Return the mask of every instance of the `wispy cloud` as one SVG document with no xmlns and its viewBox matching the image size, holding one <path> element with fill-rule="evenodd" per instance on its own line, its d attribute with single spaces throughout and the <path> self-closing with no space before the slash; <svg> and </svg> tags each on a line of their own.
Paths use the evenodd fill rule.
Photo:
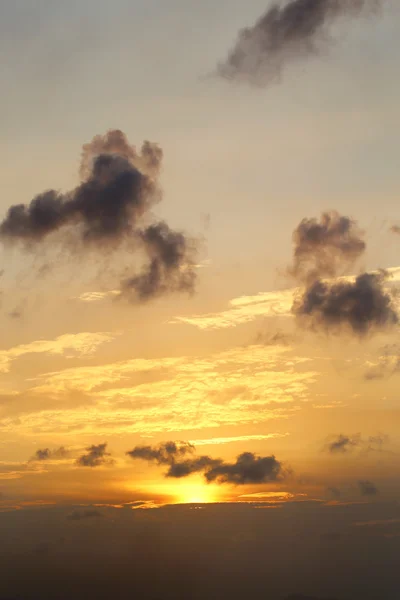
<svg viewBox="0 0 400 600">
<path fill-rule="evenodd" d="M 26 413 L 0 419 L 0 429 L 4 431 L 43 432 L 59 431 L 65 433 L 76 431 L 105 435 L 113 431 L 118 432 L 147 434 L 174 431 L 178 432 L 225 425 L 241 425 L 263 423 L 275 418 L 286 418 L 299 408 L 299 404 L 307 400 L 309 388 L 318 374 L 306 368 L 303 359 L 295 357 L 288 347 L 258 346 L 236 348 L 206 356 L 184 356 L 175 358 L 137 359 L 98 366 L 74 368 L 42 375 L 36 381 L 37 386 L 30 391 L 37 396 L 58 397 L 58 402 L 41 411 L 25 409 Z M 83 393 L 90 401 L 85 405 L 68 404 L 70 398 Z M 211 443 L 226 443 L 218 439 Z"/>
<path fill-rule="evenodd" d="M 196 446 L 209 445 L 217 445 L 236 442 L 251 441 L 257 441 L 271 439 L 281 438 L 290 435 L 289 433 L 269 433 L 271 434 L 249 435 L 240 436 L 232 437 L 219 437 L 215 438 L 203 439 L 189 440 L 190 443 Z"/>
<path fill-rule="evenodd" d="M 58 337 L 53 340 L 38 340 L 6 350 L 0 351 L 0 372 L 7 373 L 10 369 L 11 362 L 25 355 L 34 354 L 67 355 L 68 358 L 71 354 L 77 356 L 89 356 L 95 352 L 99 346 L 114 339 L 115 334 L 103 332 L 95 333 L 82 332 L 77 334 L 66 334 Z"/>
<path fill-rule="evenodd" d="M 116 297 L 116 296 L 120 295 L 120 291 L 116 290 L 112 290 L 110 291 L 104 291 L 106 292 L 96 291 L 86 292 L 77 297 L 73 299 L 86 303 L 100 302 L 108 298 Z"/>
<path fill-rule="evenodd" d="M 202 315 L 195 315 L 188 317 L 177 317 L 170 322 L 173 323 L 184 323 L 195 326 L 201 329 L 217 329 L 233 327 L 250 322 L 259 317 L 278 316 L 290 316 L 290 311 L 292 303 L 294 290 L 290 289 L 276 292 L 263 292 L 253 296 L 244 296 L 231 300 L 229 304 L 230 306 L 227 310 L 217 313 L 210 313 Z"/>
</svg>

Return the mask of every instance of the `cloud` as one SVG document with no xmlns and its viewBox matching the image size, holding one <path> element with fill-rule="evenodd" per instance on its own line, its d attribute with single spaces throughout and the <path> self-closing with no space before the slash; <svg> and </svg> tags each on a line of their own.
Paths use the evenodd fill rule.
<svg viewBox="0 0 400 600">
<path fill-rule="evenodd" d="M 338 437 L 328 444 L 328 451 L 333 454 L 340 453 L 346 453 L 352 450 L 354 447 L 359 446 L 360 442 L 359 436 L 354 437 L 350 437 L 345 435 L 340 434 Z"/>
<path fill-rule="evenodd" d="M 340 434 L 327 444 L 327 450 L 332 454 L 343 454 L 351 452 L 353 449 L 357 448 L 364 452 L 382 452 L 385 444 L 389 441 L 389 437 L 383 434 L 379 434 L 363 439 L 359 434 L 351 436 Z"/>
<path fill-rule="evenodd" d="M 400 234 L 400 226 L 397 225 L 393 225 L 390 229 L 391 232 L 395 234 Z"/>
<path fill-rule="evenodd" d="M 61 355 L 69 351 L 74 353 L 78 356 L 89 356 L 93 354 L 100 345 L 111 341 L 115 338 L 115 334 L 104 332 L 93 333 L 85 332 L 74 334 L 65 334 L 58 337 L 53 340 L 38 340 L 9 349 L 0 351 L 0 372 L 7 373 L 10 369 L 10 363 L 15 360 L 23 356 L 30 354 L 40 354 Z"/>
<path fill-rule="evenodd" d="M 68 456 L 69 452 L 63 447 L 59 447 L 58 449 L 50 450 L 49 448 L 39 449 L 37 450 L 31 460 L 34 461 L 62 460 Z"/>
<path fill-rule="evenodd" d="M 365 252 L 366 245 L 363 239 L 364 233 L 353 219 L 341 215 L 335 211 L 322 213 L 320 221 L 314 218 L 302 220 L 293 233 L 293 265 L 288 272 L 298 281 L 309 283 L 319 278 L 337 276 L 342 271 L 353 265 L 356 260 Z"/>
<path fill-rule="evenodd" d="M 252 296 L 243 296 L 230 300 L 229 307 L 224 311 L 186 316 L 178 316 L 171 320 L 171 324 L 187 324 L 203 330 L 215 330 L 235 327 L 249 323 L 259 318 L 292 317 L 293 297 L 304 293 L 304 289 L 298 287 L 277 291 L 261 292 Z M 276 337 L 262 334 L 256 339 L 256 343 L 268 345 L 287 345 L 290 339 L 278 332 Z M 400 267 L 386 268 L 387 277 L 383 282 L 389 291 L 392 284 L 400 281 Z M 355 276 L 342 276 L 335 282 L 346 283 L 351 283 L 355 281 Z M 371 273 L 381 276 L 383 271 L 375 271 Z M 333 284 L 333 280 L 329 280 L 325 283 Z"/>
<path fill-rule="evenodd" d="M 267 11 L 254 25 L 241 30 L 234 46 L 226 60 L 218 65 L 217 73 L 225 79 L 245 82 L 260 87 L 266 86 L 280 79 L 286 67 L 293 63 L 306 60 L 320 53 L 325 45 L 330 25 L 340 17 L 356 17 L 362 14 L 364 10 L 377 8 L 377 0 L 292 0 L 281 6 L 274 4 Z"/>
<path fill-rule="evenodd" d="M 197 439 L 189 442 L 195 446 L 206 445 L 217 445 L 245 441 L 256 441 L 261 440 L 281 438 L 290 435 L 289 433 L 271 433 L 269 434 L 260 434 L 248 435 L 232 437 L 220 437 L 204 439 Z"/>
<path fill-rule="evenodd" d="M 201 329 L 224 329 L 248 323 L 258 318 L 263 317 L 291 316 L 290 312 L 293 298 L 293 289 L 288 290 L 263 292 L 253 296 L 245 296 L 234 299 L 229 302 L 230 306 L 227 310 L 216 313 L 212 313 L 174 318 L 170 323 L 183 323 L 195 326 Z M 264 343 L 260 338 L 256 343 Z M 281 340 L 281 342 L 286 344 L 287 340 Z M 280 341 L 276 338 L 276 345 Z"/>
<path fill-rule="evenodd" d="M 339 333 L 345 330 L 361 337 L 378 329 L 388 329 L 398 323 L 398 314 L 391 295 L 385 288 L 385 283 L 392 273 L 384 270 L 371 273 L 363 273 L 352 280 L 347 277 L 337 281 L 324 281 L 326 277 L 334 278 L 339 276 L 363 254 L 366 248 L 363 238 L 364 234 L 354 220 L 332 211 L 328 213 L 323 213 L 319 222 L 315 219 L 303 219 L 293 233 L 294 252 L 293 265 L 288 272 L 306 288 L 295 291 L 291 312 L 297 319 L 298 324 L 310 330 Z"/>
<path fill-rule="evenodd" d="M 74 299 L 78 300 L 85 303 L 90 303 L 97 302 L 107 299 L 105 298 L 110 298 L 115 297 L 120 295 L 120 290 L 110 290 L 112 291 L 100 292 L 101 291 L 86 292 Z"/>
<path fill-rule="evenodd" d="M 83 146 L 80 174 L 83 182 L 72 191 L 66 193 L 50 190 L 38 195 L 27 205 L 20 204 L 10 207 L 0 226 L 0 239 L 5 243 L 22 242 L 29 249 L 46 241 L 55 245 L 68 240 L 69 249 L 80 256 L 93 251 L 102 252 L 124 247 L 139 253 L 145 259 L 141 273 L 125 278 L 121 284 L 121 295 L 127 295 L 132 300 L 143 301 L 169 292 L 194 291 L 196 275 L 195 265 L 196 243 L 180 232 L 174 231 L 164 222 L 145 224 L 144 217 L 148 218 L 150 209 L 163 198 L 158 180 L 163 154 L 161 148 L 147 141 L 143 143 L 140 154 L 128 141 L 124 133 L 118 130 L 112 130 L 103 136 L 95 136 L 91 142 Z"/>
<path fill-rule="evenodd" d="M 309 397 L 308 390 L 319 374 L 309 368 L 303 357 L 298 357 L 288 348 L 257 345 L 233 348 L 208 354 L 130 360 L 71 368 L 41 375 L 33 381 L 29 400 L 17 397 L 11 408 L 13 413 L 7 413 L 7 408 L 0 417 L 0 431 L 29 435 L 39 432 L 52 435 L 56 429 L 61 434 L 77 430 L 91 436 L 108 436 L 112 432 L 141 434 L 189 431 L 226 426 L 264 424 L 273 419 L 290 417 Z M 18 407 L 22 401 L 24 414 L 15 415 L 14 404 Z"/>
<path fill-rule="evenodd" d="M 144 212 L 160 199 L 156 181 L 151 175 L 157 175 L 162 156 L 162 150 L 146 141 L 139 155 L 134 147 L 129 145 L 125 136 L 120 130 L 109 131 L 105 136 L 97 136 L 88 144 L 84 144 L 80 171 L 83 181 L 77 188 L 65 195 L 53 190 L 49 190 L 35 197 L 29 205 L 15 205 L 10 208 L 0 227 L 0 234 L 4 241 L 20 240 L 38 243 L 51 234 L 73 225 L 78 237 L 85 243 L 102 244 L 108 241 L 117 242 L 132 233 L 132 228 Z M 153 161 L 158 167 L 153 169 Z M 151 170 L 149 166 L 149 157 L 151 164 Z"/>
<path fill-rule="evenodd" d="M 172 231 L 164 221 L 150 226 L 143 232 L 139 233 L 140 240 L 150 259 L 149 263 L 140 274 L 125 280 L 122 284 L 122 293 L 135 296 L 142 301 L 170 292 L 190 292 L 194 290 L 196 275 L 193 261 L 188 257 L 194 257 L 196 247 L 180 232 Z"/>
<path fill-rule="evenodd" d="M 148 510 L 161 508 L 163 506 L 162 504 L 158 504 L 151 500 L 142 500 L 140 501 L 136 501 L 129 503 L 125 504 L 125 506 L 129 506 L 132 510 Z"/>
<path fill-rule="evenodd" d="M 85 449 L 87 452 L 79 457 L 76 462 L 77 466 L 88 467 L 97 467 L 112 462 L 107 458 L 111 455 L 106 451 L 107 443 L 103 443 L 98 445 L 93 445 Z"/>
<path fill-rule="evenodd" d="M 260 492 L 244 494 L 240 495 L 239 498 L 262 499 L 274 501 L 284 501 L 296 498 L 298 496 L 305 496 L 305 494 L 294 494 L 290 492 L 284 491 L 279 491 L 273 492 Z"/>
<path fill-rule="evenodd" d="M 369 361 L 367 364 L 367 368 L 364 374 L 364 379 L 368 381 L 388 378 L 397 374 L 400 373 L 400 348 L 398 344 L 388 344 L 383 348 L 382 355 L 375 362 Z"/>
<path fill-rule="evenodd" d="M 273 456 L 261 457 L 249 452 L 245 452 L 238 456 L 234 463 L 222 463 L 213 467 L 205 472 L 206 480 L 210 482 L 215 481 L 220 484 L 225 483 L 232 483 L 236 485 L 243 485 L 253 483 L 266 483 L 279 480 L 283 477 L 282 464 Z"/>
<path fill-rule="evenodd" d="M 370 481 L 366 480 L 362 480 L 358 482 L 358 485 L 361 495 L 366 496 L 372 496 L 376 495 L 380 492 L 379 491 L 375 484 Z"/>
<path fill-rule="evenodd" d="M 31 463 L 26 463 L 8 462 L 0 461 L 0 480 L 12 480 L 19 479 L 27 475 L 33 475 L 43 473 L 44 471 L 43 467 L 38 465 L 34 465 Z"/>
<path fill-rule="evenodd" d="M 287 346 L 291 345 L 296 341 L 294 336 L 279 330 L 273 333 L 269 332 L 259 332 L 254 340 L 256 344 L 262 344 L 268 346 Z"/>
<path fill-rule="evenodd" d="M 198 472 L 204 472 L 204 475 L 207 479 L 207 474 L 209 470 L 221 464 L 220 459 L 213 459 L 205 454 L 191 459 L 188 459 L 171 464 L 165 475 L 166 477 L 180 479 L 191 475 Z"/>
<path fill-rule="evenodd" d="M 133 459 L 142 459 L 151 462 L 155 462 L 159 465 L 170 464 L 174 464 L 175 460 L 189 454 L 193 453 L 195 449 L 193 445 L 187 442 L 178 442 L 171 441 L 162 443 L 155 447 L 149 446 L 137 446 L 132 450 L 125 453 Z"/>
<path fill-rule="evenodd" d="M 101 512 L 99 510 L 93 509 L 87 509 L 79 510 L 75 509 L 68 515 L 66 517 L 67 520 L 74 520 L 74 521 L 94 518 L 98 518 L 103 516 Z"/>
<path fill-rule="evenodd" d="M 358 336 L 364 336 L 377 330 L 388 329 L 398 324 L 398 314 L 393 304 L 391 296 L 384 290 L 384 283 L 388 275 L 383 270 L 380 274 L 366 273 L 358 276 L 354 282 L 339 282 L 331 284 L 318 280 L 314 281 L 304 292 L 295 296 L 292 311 L 301 326 L 311 330 L 335 333 L 346 330 Z"/>
<path fill-rule="evenodd" d="M 245 452 L 239 455 L 234 463 L 228 463 L 219 458 L 215 459 L 206 455 L 194 456 L 188 459 L 182 458 L 188 453 L 193 454 L 195 449 L 192 445 L 186 444 L 179 446 L 174 442 L 167 442 L 155 447 L 137 447 L 126 453 L 133 459 L 141 459 L 161 465 L 169 465 L 164 477 L 180 479 L 202 471 L 207 482 L 215 482 L 219 484 L 229 483 L 237 485 L 243 485 L 253 483 L 265 483 L 280 480 L 283 476 L 282 464 L 273 456 L 261 457 L 249 452 Z M 179 451 L 180 446 L 183 451 Z"/>
</svg>

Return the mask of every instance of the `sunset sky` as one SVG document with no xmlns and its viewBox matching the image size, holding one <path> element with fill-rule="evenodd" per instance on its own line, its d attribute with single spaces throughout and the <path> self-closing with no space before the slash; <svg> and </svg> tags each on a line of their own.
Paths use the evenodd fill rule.
<svg viewBox="0 0 400 600">
<path fill-rule="evenodd" d="M 0 3 L 1 94 L 2 140 L 0 215 L 0 511 L 5 514 L 38 505 L 152 508 L 185 503 L 252 503 L 266 507 L 308 502 L 329 507 L 372 505 L 382 521 L 400 516 L 381 507 L 398 503 L 400 488 L 400 343 L 396 316 L 400 310 L 399 160 L 400 42 L 397 2 L 388 0 L 376 14 L 341 15 L 329 22 L 311 55 L 284 55 L 280 76 L 257 83 L 221 77 L 218 68 L 227 57 L 242 27 L 252 27 L 272 3 L 263 1 L 103 0 L 18 0 Z M 62 194 L 63 202 L 75 202 L 77 186 L 91 185 L 97 158 L 105 152 L 116 163 L 99 174 L 100 187 L 121 168 L 138 175 L 147 187 L 132 217 L 132 230 L 126 235 L 124 219 L 110 235 L 99 215 L 74 208 L 46 231 L 11 224 L 10 206 L 25 204 L 50 188 Z M 335 320 L 315 308 L 308 321 L 295 308 L 316 281 L 337 293 L 364 273 L 372 274 L 374 290 L 385 301 L 384 316 L 362 316 L 362 331 L 340 316 Z M 350 256 L 342 232 L 305 250 L 307 261 L 338 260 L 314 275 L 295 275 L 297 229 L 304 218 L 321 227 L 326 213 L 334 224 L 344 217 L 359 246 Z M 147 236 L 163 221 L 182 252 L 170 271 L 167 255 Z M 146 265 L 156 261 L 162 275 L 148 294 Z M 109 132 L 117 131 L 129 154 L 106 148 Z M 240 455 L 259 463 L 242 472 Z M 168 471 L 178 466 L 189 471 L 179 478 Z"/>
</svg>

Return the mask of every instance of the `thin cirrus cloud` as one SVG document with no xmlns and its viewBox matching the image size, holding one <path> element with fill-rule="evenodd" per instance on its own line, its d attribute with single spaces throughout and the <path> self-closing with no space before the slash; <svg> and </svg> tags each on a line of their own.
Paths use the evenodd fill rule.
<svg viewBox="0 0 400 600">
<path fill-rule="evenodd" d="M 308 391 L 318 374 L 307 369 L 303 359 L 293 357 L 288 348 L 261 346 L 249 346 L 216 353 L 209 356 L 190 356 L 156 359 L 137 359 L 98 366 L 71 368 L 41 375 L 33 382 L 36 386 L 29 392 L 39 398 L 56 396 L 57 404 L 38 411 L 34 402 L 27 405 L 23 413 L 11 417 L 6 414 L 0 419 L 0 430 L 16 433 L 45 432 L 57 431 L 67 433 L 78 430 L 82 433 L 105 435 L 113 432 L 148 434 L 170 431 L 184 431 L 206 427 L 216 428 L 225 425 L 244 425 L 267 422 L 272 419 L 289 418 L 308 398 Z M 83 394 L 88 401 L 84 405 L 75 405 L 71 397 Z"/>
<path fill-rule="evenodd" d="M 280 438 L 289 436 L 289 433 L 268 433 L 270 434 L 249 435 L 229 437 L 218 437 L 214 438 L 202 439 L 190 440 L 189 442 L 195 446 L 210 445 L 218 445 L 237 442 L 248 441 L 261 441 L 263 440 Z"/>
<path fill-rule="evenodd" d="M 116 335 L 106 332 L 91 333 L 85 332 L 75 334 L 68 334 L 62 335 L 52 340 L 38 340 L 6 350 L 0 351 L 0 372 L 6 373 L 10 370 L 10 366 L 13 361 L 23 356 L 30 354 L 39 354 L 64 355 L 69 352 L 79 356 L 89 356 L 95 352 L 100 345 L 112 341 Z"/>
</svg>

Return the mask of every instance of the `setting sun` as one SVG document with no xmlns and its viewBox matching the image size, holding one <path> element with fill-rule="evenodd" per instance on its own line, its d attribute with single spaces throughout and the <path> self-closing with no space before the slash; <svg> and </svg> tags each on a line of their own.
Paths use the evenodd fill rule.
<svg viewBox="0 0 400 600">
<path fill-rule="evenodd" d="M 200 503 L 208 503 L 216 501 L 215 493 L 210 486 L 199 484 L 187 484 L 177 490 L 176 501 L 181 504 Z"/>
</svg>

